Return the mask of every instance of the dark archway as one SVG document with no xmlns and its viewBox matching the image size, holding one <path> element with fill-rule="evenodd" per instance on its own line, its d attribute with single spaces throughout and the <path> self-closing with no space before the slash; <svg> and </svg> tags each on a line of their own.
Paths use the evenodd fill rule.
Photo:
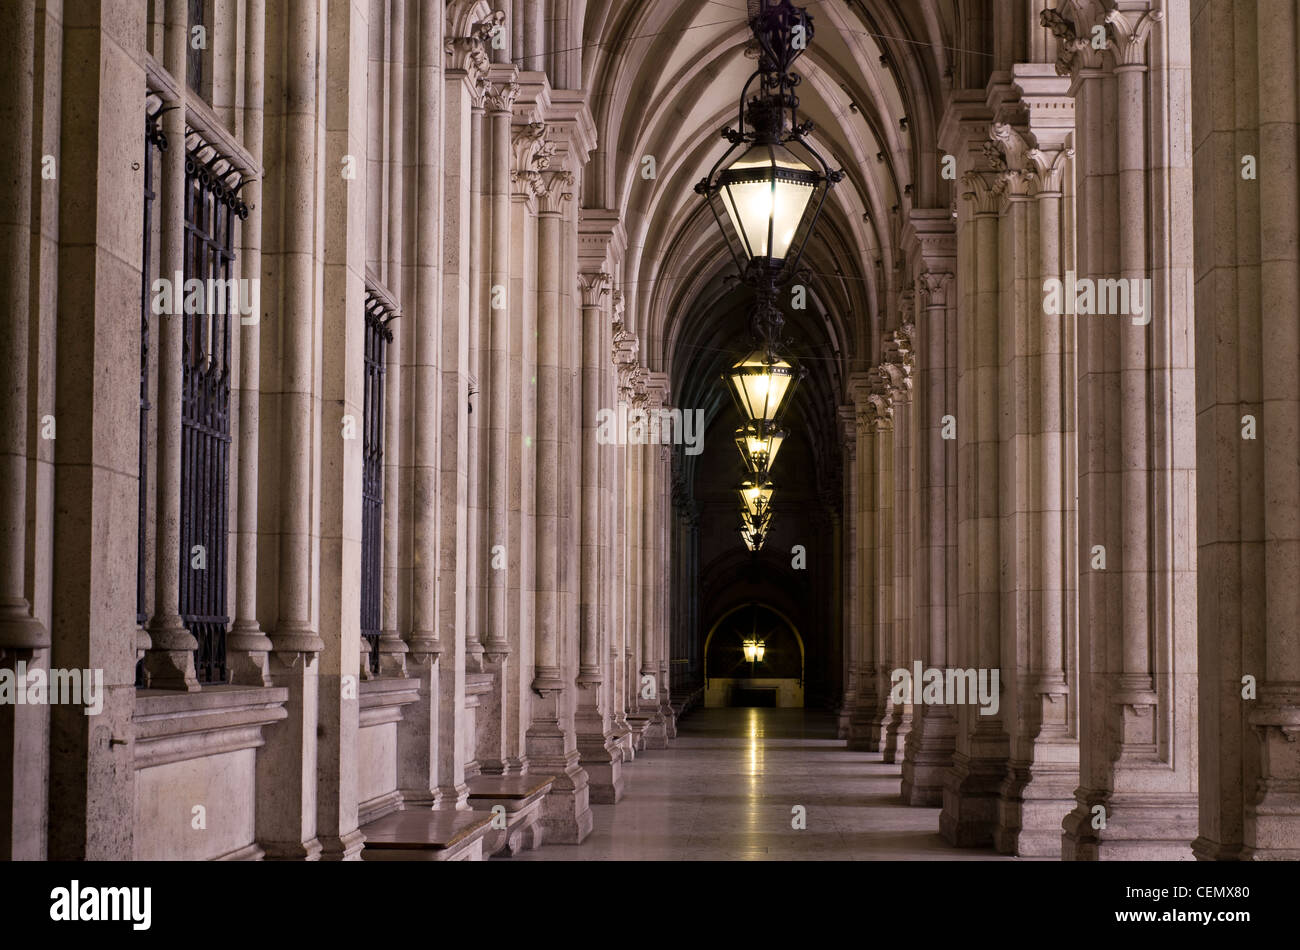
<svg viewBox="0 0 1300 950">
<path fill-rule="evenodd" d="M 806 654 L 803 640 L 797 628 L 783 612 L 759 601 L 735 607 L 720 618 L 710 629 L 704 645 L 706 705 L 732 705 L 802 706 L 804 702 L 805 666 Z M 761 645 L 762 659 L 746 655 L 746 642 L 755 642 Z"/>
</svg>

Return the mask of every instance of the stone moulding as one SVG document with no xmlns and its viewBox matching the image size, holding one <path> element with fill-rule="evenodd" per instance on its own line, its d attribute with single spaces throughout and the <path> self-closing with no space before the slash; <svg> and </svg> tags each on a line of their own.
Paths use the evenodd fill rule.
<svg viewBox="0 0 1300 950">
<path fill-rule="evenodd" d="M 216 687 L 194 692 L 142 692 L 137 696 L 133 723 L 135 731 L 134 768 L 139 770 L 263 746 L 263 726 L 287 718 L 288 689 L 279 687 L 262 688 Z"/>
</svg>

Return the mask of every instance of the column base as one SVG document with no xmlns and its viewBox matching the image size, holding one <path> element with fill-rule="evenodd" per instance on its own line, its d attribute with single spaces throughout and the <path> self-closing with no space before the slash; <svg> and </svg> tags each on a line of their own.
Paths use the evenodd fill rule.
<svg viewBox="0 0 1300 950">
<path fill-rule="evenodd" d="M 845 748 L 854 751 L 880 752 L 880 733 L 877 724 L 873 726 L 874 705 L 868 706 L 858 705 L 853 711 L 849 724 L 849 729 Z"/>
<path fill-rule="evenodd" d="M 956 720 L 945 707 L 921 706 L 921 715 L 914 717 L 914 726 L 907 739 L 902 770 L 901 798 L 906 805 L 917 807 L 941 807 L 943 802 L 943 791 L 947 775 L 952 766 L 956 740 Z"/>
<path fill-rule="evenodd" d="M 912 712 L 909 706 L 896 706 L 888 719 L 884 724 L 881 741 L 882 745 L 883 762 L 893 764 L 902 762 L 907 738 L 912 728 Z"/>
<path fill-rule="evenodd" d="M 1079 788 L 1075 795 L 1075 808 L 1062 821 L 1061 856 L 1062 860 L 1190 860 L 1194 858 L 1192 843 L 1198 832 L 1198 804 L 1196 795 L 1159 795 L 1109 794 L 1105 791 Z M 1104 827 L 1097 828 L 1094 810 L 1097 805 L 1104 807 Z"/>
<path fill-rule="evenodd" d="M 940 833 L 949 844 L 959 847 L 991 846 L 997 821 L 1001 786 L 1007 772 L 1006 735 L 987 733 L 983 736 L 971 735 L 971 753 L 953 752 L 953 768 L 949 771 L 943 792 L 943 810 L 940 816 Z"/>
<path fill-rule="evenodd" d="M 1029 857 L 1060 857 L 1062 820 L 1076 805 L 1072 789 L 1078 784 L 1077 744 L 1070 742 L 1043 743 L 1036 746 L 1034 762 L 1011 761 L 1000 791 L 997 826 L 994 830 L 994 846 L 1001 853 Z"/>
<path fill-rule="evenodd" d="M 327 836 L 320 839 L 321 850 L 319 856 L 320 861 L 360 861 L 365 841 L 365 835 L 357 829 L 341 836 Z"/>
</svg>

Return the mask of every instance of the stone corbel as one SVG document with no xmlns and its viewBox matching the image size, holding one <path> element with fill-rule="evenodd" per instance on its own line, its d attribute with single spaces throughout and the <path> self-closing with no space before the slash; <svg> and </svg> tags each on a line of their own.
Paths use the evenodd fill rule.
<svg viewBox="0 0 1300 950">
<path fill-rule="evenodd" d="M 1089 40 L 1079 37 L 1074 20 L 1064 17 L 1059 10 L 1048 8 L 1040 12 L 1040 25 L 1050 31 L 1056 39 L 1057 56 L 1055 66 L 1057 74 L 1061 76 L 1070 76 L 1076 64 L 1082 58 L 1079 54 L 1083 53 L 1090 48 Z"/>
<path fill-rule="evenodd" d="M 985 146 L 985 153 L 997 176 L 996 190 L 1009 199 L 1027 197 L 1034 179 L 1035 170 L 1029 157 L 1030 147 L 1020 132 L 1008 123 L 994 122 L 990 128 L 990 140 Z"/>
<path fill-rule="evenodd" d="M 544 189 L 541 173 L 548 169 L 555 145 L 545 139 L 547 127 L 544 122 L 536 122 L 512 128 L 513 165 L 511 172 L 512 194 L 530 198 L 541 195 Z"/>
<path fill-rule="evenodd" d="M 491 64 L 486 48 L 493 32 L 498 27 L 504 29 L 506 17 L 503 11 L 495 11 L 486 18 L 473 24 L 465 36 L 450 34 L 445 43 L 446 69 L 463 71 L 467 74 L 469 85 L 474 88 L 487 87 L 484 78 Z"/>
</svg>

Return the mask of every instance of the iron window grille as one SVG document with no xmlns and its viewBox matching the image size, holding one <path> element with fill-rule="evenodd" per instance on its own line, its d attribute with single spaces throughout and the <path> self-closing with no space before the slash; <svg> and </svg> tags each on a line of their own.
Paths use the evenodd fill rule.
<svg viewBox="0 0 1300 950">
<path fill-rule="evenodd" d="M 217 280 L 232 288 L 235 219 L 245 220 L 249 210 L 239 196 L 243 177 L 230 161 L 192 131 L 188 134 L 185 170 L 185 228 L 184 257 L 185 281 L 197 279 L 205 290 L 201 307 L 183 306 L 180 615 L 198 644 L 195 657 L 196 675 L 201 684 L 225 683 L 228 677 L 226 659 L 228 551 L 232 304 L 238 305 L 239 291 L 226 295 L 224 306 L 213 306 L 221 297 L 212 291 Z"/>
<path fill-rule="evenodd" d="M 377 290 L 367 286 L 365 301 L 365 381 L 363 405 L 363 442 L 361 590 L 361 634 L 369 643 L 368 660 L 370 672 L 376 676 L 379 671 L 379 646 L 382 624 L 384 402 L 387 346 L 393 339 L 391 324 L 396 317 L 394 310 Z"/>
</svg>

